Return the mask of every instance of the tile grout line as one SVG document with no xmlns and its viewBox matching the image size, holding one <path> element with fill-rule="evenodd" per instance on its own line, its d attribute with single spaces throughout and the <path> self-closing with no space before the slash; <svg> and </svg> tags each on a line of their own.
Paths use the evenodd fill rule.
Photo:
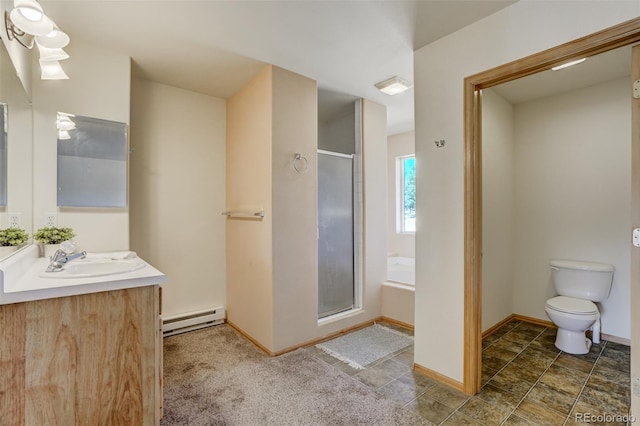
<svg viewBox="0 0 640 426">
<path fill-rule="evenodd" d="M 542 378 L 562 355 L 567 353 L 563 351 L 558 351 L 553 358 L 549 358 L 549 365 L 538 375 L 536 380 L 527 391 L 509 411 L 504 420 L 499 423 L 504 426 L 510 417 L 515 415 L 516 411 L 532 392 L 535 387 L 540 384 Z M 592 376 L 596 366 L 609 342 L 605 340 L 600 348 L 591 368 L 564 419 L 562 425 L 566 426 L 571 417 L 573 411 L 587 386 L 587 384 Z M 510 365 L 512 365 L 514 360 L 529 348 L 539 349 L 531 344 L 543 335 L 549 330 L 549 327 L 545 327 L 523 346 L 522 349 L 501 368 L 495 372 L 492 376 L 482 387 L 487 384 L 490 380 Z M 456 415 L 460 415 L 479 424 L 484 425 L 484 420 L 480 420 L 468 415 L 461 411 L 462 407 L 474 397 L 470 396 L 437 424 L 442 425 L 452 420 Z M 513 343 L 519 343 L 508 339 L 503 338 L 511 331 L 532 331 L 526 328 L 520 328 L 521 324 L 509 329 L 509 331 L 498 338 L 482 349 L 482 352 L 495 345 L 501 341 Z M 427 387 L 410 400 L 402 405 L 406 410 L 408 406 L 427 393 L 434 386 L 432 385 Z M 494 405 L 495 401 L 488 401 L 479 397 L 481 401 Z M 523 418 L 532 424 L 537 424 L 533 421 Z M 552 408 L 552 412 L 562 413 Z M 398 381 L 397 378 L 391 381 Z M 499 406 L 502 404 L 495 404 Z"/>
<path fill-rule="evenodd" d="M 532 342 L 543 334 L 549 328 L 547 327 L 546 327 L 533 338 L 518 352 L 516 356 L 515 356 L 504 365 L 501 369 L 497 370 L 496 375 L 500 372 L 506 367 L 526 349 L 530 346 Z M 496 342 L 500 340 L 510 332 L 514 330 L 520 326 L 520 324 L 514 327 L 490 345 L 489 347 L 493 346 Z M 507 339 L 505 340 L 512 343 L 517 343 L 519 342 L 514 342 Z"/>
<path fill-rule="evenodd" d="M 520 325 L 522 323 L 510 328 L 509 331 L 505 332 L 504 334 L 497 338 L 492 342 L 487 345 L 487 346 L 482 348 L 481 352 L 483 352 L 487 349 L 493 346 L 493 345 L 504 337 L 504 335 L 508 334 L 511 330 L 512 331 Z"/>
<path fill-rule="evenodd" d="M 514 360 L 528 348 L 534 340 L 541 336 L 546 331 L 548 327 L 545 327 L 520 350 L 517 355 L 510 360 L 499 370 L 492 376 L 494 377 L 507 367 Z M 540 374 L 537 380 L 531 388 L 514 407 L 500 424 L 504 424 L 507 420 L 515 411 L 520 404 L 526 397 L 544 374 L 550 367 L 560 354 L 562 352 L 559 352 L 549 366 Z M 512 328 L 506 333 L 497 339 L 488 346 L 484 350 L 492 346 L 502 339 L 510 332 L 516 330 L 522 323 L 521 323 Z M 454 415 L 465 404 L 463 403 L 444 419 L 440 424 L 441 425 Z M 473 420 L 479 423 L 483 424 L 483 423 L 474 418 Z M 472 398 L 471 396 L 465 403 Z M 484 402 L 491 403 L 483 400 Z M 517 343 L 516 341 L 511 343 Z M 511 342 L 507 339 L 505 340 Z"/>
<path fill-rule="evenodd" d="M 563 424 L 563 426 L 567 424 L 571 415 L 581 396 L 590 379 L 595 368 L 604 350 L 607 345 L 608 341 L 604 341 L 604 343 L 599 353 L 590 370 L 588 375 L 579 392 Z"/>
<path fill-rule="evenodd" d="M 498 370 L 496 372 L 492 377 L 492 378 L 499 374 L 501 372 L 508 366 L 526 349 L 530 346 L 533 341 L 539 337 L 545 332 L 547 328 L 545 328 L 536 336 L 527 343 L 518 353 L 501 368 Z M 517 326 L 511 330 L 509 331 L 513 331 L 513 329 L 517 328 Z M 499 340 L 505 336 L 502 336 Z M 514 343 L 518 343 L 516 342 L 511 342 Z M 505 335 L 507 334 L 509 333 L 505 333 Z M 506 340 L 510 342 L 512 341 Z M 482 384 L 481 389 L 483 386 Z M 555 357 L 554 360 L 555 362 Z"/>
<path fill-rule="evenodd" d="M 554 358 L 553 360 L 538 377 L 536 381 L 514 407 L 500 424 L 504 424 L 515 412 L 520 405 L 526 398 L 548 370 L 558 358 L 562 352 L 560 351 Z M 510 364 L 515 359 L 527 348 L 531 345 L 532 342 L 543 334 L 549 327 L 545 327 L 537 336 L 530 340 L 530 342 L 511 360 L 500 370 L 496 374 L 496 375 Z"/>
<path fill-rule="evenodd" d="M 546 331 L 547 327 L 546 327 L 532 339 L 510 360 L 492 376 L 492 378 L 499 374 L 503 370 L 528 347 L 529 347 L 532 342 Z M 522 323 L 522 322 L 517 325 L 513 327 L 508 331 L 494 341 L 485 348 L 483 348 L 481 352 L 483 352 L 487 349 L 491 347 L 504 338 L 504 336 L 518 328 Z M 457 408 L 444 419 L 440 424 L 442 424 L 455 414 L 465 404 L 462 404 Z M 501 424 L 509 418 L 515 409 L 505 418 L 505 419 Z M 507 338 L 506 341 L 511 342 Z M 516 341 L 511 343 L 517 343 Z M 478 421 L 475 418 L 474 421 Z M 484 386 L 482 384 L 481 388 Z M 516 407 L 520 404 L 518 403 Z"/>
<path fill-rule="evenodd" d="M 449 419 L 459 410 L 457 409 L 456 409 L 451 413 L 444 419 L 439 423 L 438 424 L 439 426 L 442 425 Z"/>
<path fill-rule="evenodd" d="M 501 424 L 504 424 L 509 417 L 514 414 L 517 409 L 540 381 L 546 372 L 550 369 L 553 364 L 562 353 L 563 352 L 559 352 L 555 357 L 553 360 L 538 377 L 536 381 L 525 394 L 515 406 L 509 414 Z M 525 420 L 529 421 L 528 419 Z"/>
</svg>

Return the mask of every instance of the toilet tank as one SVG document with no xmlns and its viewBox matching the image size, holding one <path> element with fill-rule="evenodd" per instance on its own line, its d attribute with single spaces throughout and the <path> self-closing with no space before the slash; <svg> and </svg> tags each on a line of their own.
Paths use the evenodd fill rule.
<svg viewBox="0 0 640 426">
<path fill-rule="evenodd" d="M 554 260 L 550 262 L 552 273 L 552 279 L 556 290 L 559 295 L 572 297 L 589 300 L 596 302 L 603 301 L 609 297 L 614 271 L 615 269 L 613 265 L 598 263 L 581 261 L 565 260 Z"/>
</svg>

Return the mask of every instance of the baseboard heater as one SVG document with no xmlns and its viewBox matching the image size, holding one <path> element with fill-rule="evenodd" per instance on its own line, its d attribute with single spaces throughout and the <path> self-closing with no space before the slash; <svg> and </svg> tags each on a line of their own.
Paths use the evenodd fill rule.
<svg viewBox="0 0 640 426">
<path fill-rule="evenodd" d="M 163 336 L 166 337 L 173 335 L 208 327 L 221 324 L 225 322 L 226 315 L 224 307 L 219 307 L 214 309 L 210 309 L 163 319 L 162 324 L 162 328 Z"/>
</svg>

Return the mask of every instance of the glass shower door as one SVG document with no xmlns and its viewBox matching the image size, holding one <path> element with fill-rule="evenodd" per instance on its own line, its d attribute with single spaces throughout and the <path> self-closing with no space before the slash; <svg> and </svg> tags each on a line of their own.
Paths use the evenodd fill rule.
<svg viewBox="0 0 640 426">
<path fill-rule="evenodd" d="M 353 308 L 355 295 L 354 288 L 354 213 L 353 170 L 353 155 L 343 154 L 319 150 L 318 155 L 318 317 L 323 318 Z"/>
</svg>

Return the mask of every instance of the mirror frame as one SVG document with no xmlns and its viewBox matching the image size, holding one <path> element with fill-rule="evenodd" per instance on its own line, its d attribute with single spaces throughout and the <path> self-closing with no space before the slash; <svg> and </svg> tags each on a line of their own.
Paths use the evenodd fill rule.
<svg viewBox="0 0 640 426">
<path fill-rule="evenodd" d="M 481 90 L 500 84 L 550 69 L 552 67 L 568 61 L 595 55 L 640 41 L 640 18 L 636 18 L 572 41 L 465 78 L 464 83 L 464 252 L 464 355 L 463 390 L 468 394 L 477 394 L 481 387 L 482 331 L 481 329 L 482 307 L 481 292 L 482 282 L 482 165 Z"/>
</svg>

